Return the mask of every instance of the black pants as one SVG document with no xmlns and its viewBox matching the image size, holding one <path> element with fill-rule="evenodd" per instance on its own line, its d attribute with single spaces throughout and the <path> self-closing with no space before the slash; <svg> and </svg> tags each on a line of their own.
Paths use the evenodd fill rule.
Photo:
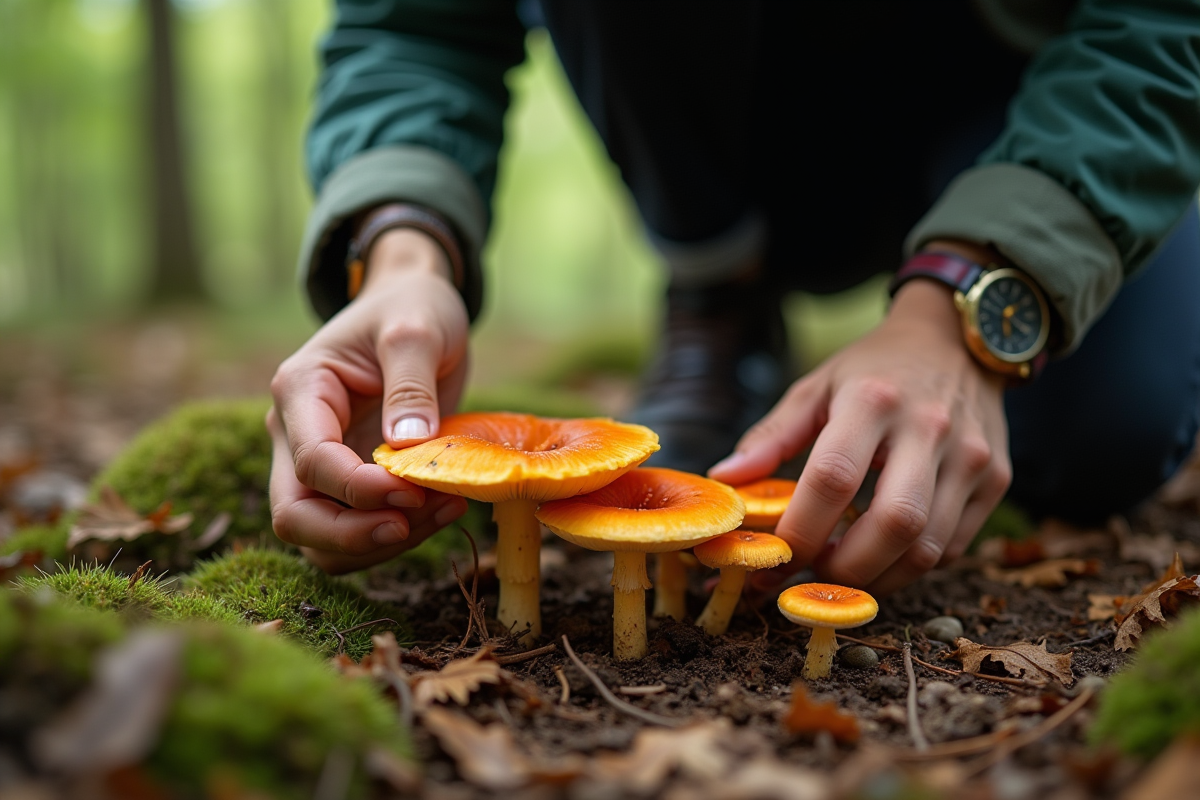
<svg viewBox="0 0 1200 800">
<path fill-rule="evenodd" d="M 618 167 L 675 280 L 718 280 L 750 256 L 764 264 L 763 292 L 837 292 L 899 265 L 903 237 L 956 174 L 970 165 L 1001 129 L 1007 102 L 1018 86 L 1025 59 L 995 40 L 964 0 L 909 2 L 616 2 L 612 0 L 541 0 L 544 17 L 570 81 Z M 1073 356 L 1053 363 L 1033 386 L 1009 392 L 1006 398 L 1014 472 L 1013 498 L 1035 511 L 1085 519 L 1120 511 L 1148 495 L 1175 471 L 1195 441 L 1200 388 L 1200 232 L 1195 209 L 1140 277 L 1129 283 Z"/>
</svg>

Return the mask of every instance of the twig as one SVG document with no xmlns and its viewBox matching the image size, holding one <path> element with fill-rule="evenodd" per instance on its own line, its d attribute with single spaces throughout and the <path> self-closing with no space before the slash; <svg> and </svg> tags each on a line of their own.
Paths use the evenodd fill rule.
<svg viewBox="0 0 1200 800">
<path fill-rule="evenodd" d="M 921 727 L 918 715 L 916 680 L 910 644 L 906 643 L 903 648 L 903 655 L 904 665 L 908 681 L 907 712 L 908 730 L 917 750 L 921 752 L 927 751 L 930 745 Z"/>
<path fill-rule="evenodd" d="M 458 525 L 459 530 L 466 536 L 471 546 L 473 559 L 472 586 L 469 595 L 457 570 L 456 562 L 452 561 L 451 566 L 457 582 L 466 600 L 468 607 L 468 625 L 458 649 L 463 649 L 469 639 L 470 633 L 475 626 L 477 615 L 482 634 L 480 638 L 481 643 L 489 636 L 483 616 L 483 610 L 477 598 L 479 563 L 477 547 L 474 539 L 468 531 L 462 525 Z"/>
<path fill-rule="evenodd" d="M 894 750 L 888 749 L 889 756 L 897 760 L 907 762 L 934 761 L 949 758 L 972 755 L 992 750 L 998 743 L 1014 735 L 1016 730 L 1010 728 L 996 731 L 988 734 L 932 745 L 926 751 Z"/>
<path fill-rule="evenodd" d="M 915 663 L 933 671 L 952 676 L 967 675 L 977 678 L 1010 685 L 1036 689 L 1045 689 L 1043 685 L 1020 679 L 1003 676 L 990 675 L 984 673 L 962 670 L 956 670 L 940 667 L 913 656 L 911 657 Z M 851 642 L 887 652 L 902 653 L 902 648 L 881 644 L 877 644 L 836 633 L 837 638 L 844 639 Z"/>
<path fill-rule="evenodd" d="M 1098 643 L 1113 637 L 1116 631 L 1112 629 L 1109 629 L 1100 634 L 1086 639 L 1069 642 L 1062 646 L 1066 647 L 1080 647 Z"/>
<path fill-rule="evenodd" d="M 617 710 L 651 724 L 675 727 L 685 724 L 686 720 L 662 716 L 633 705 L 616 696 L 603 681 L 579 659 L 572 648 L 566 635 L 562 637 L 564 649 L 574 664 L 588 679 L 604 699 Z"/>
<path fill-rule="evenodd" d="M 557 649 L 555 642 L 542 647 L 522 653 L 506 655 L 499 655 L 493 657 L 500 665 L 508 665 L 522 662 L 555 652 Z"/>
<path fill-rule="evenodd" d="M 373 620 L 356 625 L 341 631 L 333 627 L 333 631 L 339 642 L 337 653 L 340 654 L 344 651 L 345 643 L 345 635 L 361 629 L 385 622 L 389 622 L 396 626 L 400 625 L 394 619 L 388 618 L 382 618 Z"/>
<path fill-rule="evenodd" d="M 667 688 L 665 683 L 661 682 L 653 685 L 633 686 L 624 686 L 618 687 L 617 691 L 621 694 L 632 696 L 646 696 L 656 694 L 663 691 Z"/>
<path fill-rule="evenodd" d="M 555 666 L 554 671 L 560 683 L 561 689 L 559 700 L 559 705 L 565 705 L 569 701 L 571 692 L 569 683 L 561 666 Z"/>
<path fill-rule="evenodd" d="M 967 765 L 967 777 L 974 776 L 998 763 L 1020 749 L 1039 740 L 1061 725 L 1089 702 L 1094 695 L 1094 690 L 1085 687 L 1074 700 L 1033 728 L 1004 740 L 998 744 L 992 752 L 981 757 L 971 764 Z"/>
</svg>

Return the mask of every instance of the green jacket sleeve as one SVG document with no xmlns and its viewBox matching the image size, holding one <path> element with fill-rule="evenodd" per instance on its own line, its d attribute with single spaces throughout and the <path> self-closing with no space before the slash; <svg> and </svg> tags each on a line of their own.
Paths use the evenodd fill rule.
<svg viewBox="0 0 1200 800">
<path fill-rule="evenodd" d="M 1083 0 L 1072 15 L 1067 32 L 1050 40 L 1035 56 L 1010 107 L 1006 129 L 972 169 L 959 176 L 908 236 L 909 253 L 934 238 L 957 238 L 991 244 L 1039 281 L 1063 321 L 1063 351 L 1073 348 L 1119 290 L 1123 280 L 1138 269 L 1172 229 L 1195 196 L 1200 177 L 1200 4 L 1194 0 Z"/>
<path fill-rule="evenodd" d="M 420 203 L 437 211 L 451 222 L 463 245 L 468 268 L 463 294 L 473 319 L 482 303 L 479 257 L 489 222 L 488 204 L 495 184 L 498 154 L 509 97 L 504 73 L 523 59 L 524 30 L 511 3 L 488 0 L 338 0 L 334 26 L 319 46 L 323 67 L 306 146 L 307 168 L 318 197 L 304 233 L 299 270 L 316 312 L 326 319 L 347 303 L 345 266 L 352 216 L 365 209 L 392 200 Z"/>
</svg>

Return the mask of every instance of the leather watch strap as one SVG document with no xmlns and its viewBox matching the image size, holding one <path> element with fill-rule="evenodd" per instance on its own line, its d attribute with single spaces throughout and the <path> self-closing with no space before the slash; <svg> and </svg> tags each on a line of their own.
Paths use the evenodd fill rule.
<svg viewBox="0 0 1200 800">
<path fill-rule="evenodd" d="M 955 254 L 936 251 L 928 251 L 913 256 L 898 270 L 889 285 L 889 294 L 894 296 L 900 287 L 909 280 L 918 277 L 926 277 L 940 281 L 965 294 L 986 269 L 969 259 Z"/>
<path fill-rule="evenodd" d="M 390 203 L 373 210 L 362 228 L 350 243 L 347 258 L 347 295 L 352 301 L 361 289 L 365 276 L 366 264 L 375 241 L 385 232 L 398 228 L 411 228 L 422 231 L 433 238 L 447 254 L 454 285 L 462 292 L 465 281 L 465 263 L 458 239 L 450 225 L 441 216 L 426 208 L 408 203 Z"/>
</svg>

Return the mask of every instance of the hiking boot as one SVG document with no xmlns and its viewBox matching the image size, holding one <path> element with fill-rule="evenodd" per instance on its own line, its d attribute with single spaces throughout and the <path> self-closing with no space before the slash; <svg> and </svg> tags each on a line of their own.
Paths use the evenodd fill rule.
<svg viewBox="0 0 1200 800">
<path fill-rule="evenodd" d="M 661 466 L 701 474 L 718 461 L 731 453 L 740 436 L 771 409 L 791 382 L 792 366 L 779 294 L 752 283 L 733 283 L 701 289 L 668 289 L 665 327 L 654 362 L 642 379 L 638 400 L 629 415 L 630 421 L 650 427 L 659 434 L 661 449 L 646 462 L 648 466 Z"/>
</svg>

